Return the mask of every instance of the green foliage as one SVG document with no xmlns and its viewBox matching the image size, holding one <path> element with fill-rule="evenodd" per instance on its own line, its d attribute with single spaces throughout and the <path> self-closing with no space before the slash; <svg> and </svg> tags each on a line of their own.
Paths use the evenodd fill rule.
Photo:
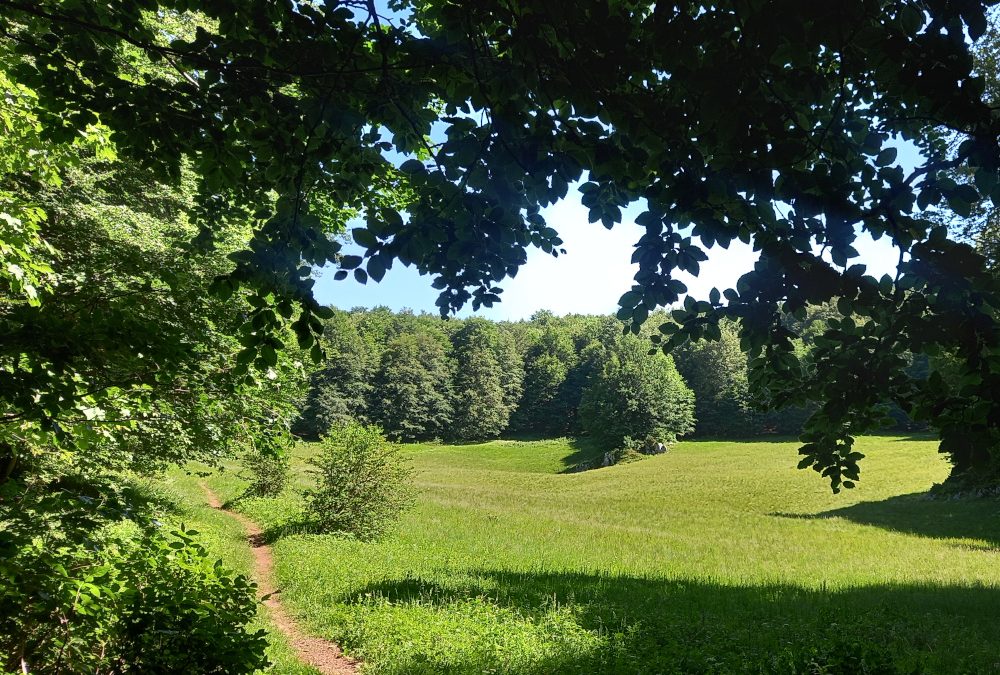
<svg viewBox="0 0 1000 675">
<path fill-rule="evenodd" d="M 366 540 L 381 537 L 413 502 L 412 471 L 402 459 L 397 448 L 387 442 L 379 428 L 375 426 L 363 426 L 355 423 L 336 428 L 322 441 L 323 450 L 311 463 L 316 469 L 316 487 L 306 492 L 307 512 L 320 531 L 349 533 Z"/>
<path fill-rule="evenodd" d="M 275 497 L 283 491 L 288 483 L 289 475 L 289 457 L 287 452 L 278 452 L 270 450 L 248 452 L 243 457 L 243 463 L 249 474 L 249 482 L 248 493 L 253 496 L 266 497 Z"/>
<path fill-rule="evenodd" d="M 57 185 L 61 182 L 60 170 L 75 158 L 73 144 L 47 145 L 41 137 L 41 127 L 33 110 L 37 103 L 32 91 L 10 81 L 5 71 L 0 71 L 0 85 L 5 101 L 0 113 L 0 176 L 4 177 L 0 189 L 0 253 L 4 259 L 0 271 L 0 282 L 3 294 L 15 301 L 37 306 L 39 302 L 39 290 L 51 286 L 52 263 L 56 252 L 42 237 L 40 226 L 46 214 L 39 204 L 17 187 L 15 181 L 32 184 Z M 1 45 L 0 57 L 5 63 L 9 56 Z"/>
<path fill-rule="evenodd" d="M 970 206 L 969 214 L 961 215 L 944 209 L 934 215 L 938 220 L 949 227 L 956 237 L 971 244 L 986 258 L 989 269 L 996 275 L 1000 270 L 1000 209 L 995 201 L 984 200 Z M 991 13 L 988 31 L 972 46 L 975 73 L 983 79 L 985 100 L 994 108 L 1000 103 L 1000 12 L 994 7 Z M 988 177 L 982 172 L 972 171 L 963 166 L 951 170 L 950 175 L 957 185 L 966 185 L 974 189 Z M 957 153 L 963 138 L 961 134 L 949 134 L 952 153 Z"/>
<path fill-rule="evenodd" d="M 572 369 L 576 364 L 577 358 L 571 338 L 567 333 L 552 326 L 547 326 L 534 344 L 526 351 L 524 391 L 514 423 L 518 430 L 538 433 L 549 436 L 560 436 L 572 431 L 579 397 L 571 389 L 573 381 L 568 378 Z"/>
<path fill-rule="evenodd" d="M 261 637 L 243 630 L 256 605 L 249 581 L 212 564 L 190 534 L 157 532 L 148 514 L 139 514 L 116 483 L 131 471 L 148 472 L 194 457 L 213 463 L 240 450 L 283 446 L 303 373 L 284 331 L 258 336 L 239 333 L 254 304 L 246 291 L 217 297 L 205 295 L 213 279 L 232 270 L 231 254 L 245 243 L 251 228 L 246 221 L 220 221 L 214 248 L 193 246 L 196 176 L 188 161 L 168 184 L 155 179 L 143 165 L 118 154 L 109 130 L 92 117 L 77 133 L 61 136 L 46 122 L 35 92 L 12 81 L 12 73 L 27 64 L 9 54 L 9 34 L 0 45 L 0 94 L 3 98 L 0 171 L 0 265 L 0 282 L 0 559 L 3 667 L 22 669 L 20 661 L 41 672 L 251 672 L 264 665 Z M 265 345 L 251 375 L 243 342 Z"/>
<path fill-rule="evenodd" d="M 484 350 L 470 350 L 460 354 L 456 369 L 454 389 L 454 399 L 455 417 L 449 431 L 450 435 L 459 440 L 469 440 L 494 438 L 507 428 L 509 413 L 504 404 L 500 370 L 492 354 Z"/>
<path fill-rule="evenodd" d="M 382 356 L 375 384 L 375 398 L 372 403 L 372 415 L 390 437 L 408 440 L 428 439 L 446 435 L 453 416 L 451 381 L 451 366 L 441 344 L 425 333 L 400 335 L 389 342 Z"/>
<path fill-rule="evenodd" d="M 452 337 L 455 366 L 454 390 L 455 414 L 450 434 L 461 440 L 483 439 L 496 437 L 508 427 L 511 414 L 515 409 L 521 394 L 523 375 L 521 359 L 509 337 L 495 325 L 482 319 L 469 319 Z"/>
<path fill-rule="evenodd" d="M 627 438 L 641 438 L 650 437 L 664 444 L 671 444 L 694 429 L 694 396 L 675 367 L 672 357 L 658 353 L 649 355 L 646 341 L 631 335 L 625 335 L 607 354 L 599 372 L 584 393 L 580 406 L 580 418 L 584 431 L 606 450 L 622 448 Z"/>
<path fill-rule="evenodd" d="M 256 614 L 255 588 L 245 576 L 232 574 L 219 563 L 214 563 L 194 538 L 197 532 L 179 527 L 173 530 L 153 519 L 154 511 L 130 488 L 92 476 L 63 476 L 43 481 L 36 479 L 26 486 L 11 481 L 4 485 L 2 499 L 16 508 L 0 515 L 0 662 L 7 671 L 127 673 L 223 672 L 250 673 L 265 666 L 263 633 L 247 633 L 246 626 Z"/>
<path fill-rule="evenodd" d="M 688 342 L 673 351 L 673 355 L 677 368 L 694 394 L 695 406 L 696 430 L 699 435 L 715 436 L 744 437 L 756 432 L 755 417 L 751 407 L 746 357 L 740 349 L 737 331 L 731 323 L 720 324 L 720 340 L 714 341 Z"/>
<path fill-rule="evenodd" d="M 407 439 L 448 438 L 471 441 L 496 437 L 509 428 L 512 433 L 557 436 L 582 432 L 578 411 L 584 392 L 597 377 L 621 339 L 622 324 L 612 317 L 576 316 L 558 318 L 546 313 L 526 322 L 496 324 L 479 319 L 442 321 L 435 317 L 377 310 L 337 313 L 325 332 L 328 358 L 315 375 L 296 429 L 307 436 L 338 421 L 345 422 L 360 416 L 359 410 L 374 416 L 394 437 Z M 700 352 L 688 350 L 697 371 L 715 368 L 720 377 L 736 378 L 737 385 L 705 393 L 713 406 L 729 406 L 729 398 L 739 397 L 739 412 L 746 417 L 745 359 L 742 374 L 737 366 L 741 355 L 735 350 L 732 370 L 718 367 L 713 354 L 698 361 Z M 742 417 L 726 419 L 720 412 L 716 433 L 738 435 L 753 430 Z M 623 435 L 643 439 L 648 431 L 628 428 Z M 379 360 L 378 375 L 366 382 L 369 365 Z M 443 391 L 451 394 L 446 402 L 440 395 Z M 736 338 L 730 331 L 728 347 Z M 441 351 L 450 348 L 451 359 Z"/>
<path fill-rule="evenodd" d="M 115 160 L 111 147 L 74 144 L 52 155 L 66 159 L 57 168 L 59 180 L 33 182 L 13 173 L 3 178 L 15 194 L 39 204 L 46 216 L 38 222 L 39 232 L 55 252 L 50 284 L 33 304 L 5 292 L 0 300 L 0 398 L 5 408 L 0 437 L 0 461 L 28 471 L 35 455 L 61 450 L 75 461 L 146 470 L 189 457 L 216 458 L 236 447 L 276 443 L 286 434 L 303 373 L 294 353 L 287 349 L 279 356 L 274 348 L 255 376 L 240 374 L 242 346 L 238 334 L 243 315 L 252 307 L 244 293 L 225 299 L 206 297 L 205 290 L 213 278 L 232 267 L 226 256 L 246 234 L 247 228 L 232 224 L 219 232 L 215 251 L 191 250 L 186 243 L 197 231 L 187 217 L 192 208 L 193 177 L 185 170 L 181 186 L 173 187 L 156 182 L 136 163 Z M 276 336 L 270 344 L 277 348 L 284 344 Z"/>
<path fill-rule="evenodd" d="M 267 661 L 263 654 L 265 642 L 262 631 L 249 636 L 241 629 L 256 616 L 255 586 L 243 575 L 230 575 L 219 563 L 213 564 L 203 547 L 192 539 L 198 532 L 176 530 L 173 539 L 154 538 L 120 554 L 127 562 L 125 576 L 135 578 L 134 588 L 128 588 L 120 595 L 123 603 L 119 664 L 124 669 L 147 673 L 172 673 L 196 670 L 207 672 L 251 673 L 265 666 Z"/>
<path fill-rule="evenodd" d="M 302 348 L 313 348 L 323 311 L 312 298 L 308 268 L 336 262 L 340 278 L 378 281 L 396 261 L 434 276 L 441 313 L 499 302 L 501 280 L 517 273 L 530 245 L 558 255 L 562 242 L 540 209 L 564 198 L 575 181 L 591 220 L 613 228 L 628 205 L 643 202 L 635 284 L 620 300 L 619 318 L 638 328 L 657 307 L 673 306 L 687 290 L 676 273 L 698 274 L 709 249 L 739 240 L 754 245 L 761 258 L 734 288 L 685 301 L 663 346 L 717 335 L 720 320 L 734 320 L 751 360 L 750 385 L 778 404 L 813 401 L 819 406 L 807 424 L 802 464 L 822 472 L 837 489 L 859 475 L 852 437 L 880 424 L 885 400 L 938 427 L 959 472 L 990 462 L 999 444 L 997 285 L 980 254 L 934 225 L 933 212 L 948 209 L 964 219 L 1000 196 L 1000 146 L 993 87 L 975 67 L 976 44 L 990 29 L 984 0 L 956 3 L 883 0 L 748 6 L 729 0 L 712 3 L 544 2 L 396 2 L 397 19 L 332 3 L 260 7 L 254 2 L 204 3 L 196 15 L 187 1 L 80 3 L 10 2 L 0 21 L 5 46 L 17 59 L 9 74 L 14 85 L 35 91 L 34 109 L 47 141 L 68 143 L 100 120 L 112 134 L 123 156 L 141 162 L 156 178 L 177 185 L 190 165 L 195 183 L 192 214 L 201 244 L 213 240 L 236 215 L 253 226 L 212 289 L 221 296 L 249 288 L 240 364 L 271 365 L 282 324 L 290 321 Z M 841 298 L 841 323 L 825 332 L 815 370 L 800 378 L 793 333 L 781 329 L 781 316 Z M 960 390 L 898 377 L 901 355 L 953 351 L 963 368 Z M 862 233 L 890 239 L 903 261 L 898 277 L 874 278 L 857 265 L 854 243 Z M 16 252 L 44 251 L 24 218 L 3 230 Z M 363 255 L 343 255 L 331 235 L 358 213 L 366 219 L 352 234 Z M 912 170 L 897 159 L 899 141 L 915 143 L 924 157 Z M 851 314 L 867 317 L 871 328 L 844 327 Z"/>
<path fill-rule="evenodd" d="M 317 370 L 311 374 L 308 392 L 304 405 L 293 429 L 296 433 L 315 439 L 327 434 L 331 428 L 354 421 L 363 423 L 368 420 L 369 404 L 377 362 L 373 357 L 376 347 L 368 344 L 358 331 L 356 317 L 338 311 L 334 316 L 324 324 L 323 343 L 325 351 L 325 359 Z"/>
</svg>

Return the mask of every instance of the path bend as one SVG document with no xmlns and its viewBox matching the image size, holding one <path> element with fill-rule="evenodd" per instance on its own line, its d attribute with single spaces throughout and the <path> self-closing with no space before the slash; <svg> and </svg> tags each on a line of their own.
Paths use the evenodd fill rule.
<svg viewBox="0 0 1000 675">
<path fill-rule="evenodd" d="M 272 548 L 264 542 L 262 530 L 257 524 L 242 514 L 225 508 L 216 494 L 202 480 L 200 484 L 209 506 L 222 511 L 239 522 L 246 532 L 253 559 L 253 576 L 258 586 L 258 591 L 276 626 L 287 638 L 298 658 L 324 675 L 355 675 L 358 671 L 358 662 L 343 654 L 342 650 L 333 642 L 306 634 L 286 610 L 281 602 L 274 580 L 274 562 Z"/>
</svg>

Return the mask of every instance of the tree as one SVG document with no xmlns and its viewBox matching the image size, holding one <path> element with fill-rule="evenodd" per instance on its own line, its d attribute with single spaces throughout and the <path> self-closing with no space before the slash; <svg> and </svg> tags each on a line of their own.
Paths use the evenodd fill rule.
<svg viewBox="0 0 1000 675">
<path fill-rule="evenodd" d="M 401 334 L 389 342 L 382 356 L 380 367 L 376 378 L 371 409 L 373 417 L 390 437 L 402 440 L 424 440 L 440 437 L 449 433 L 453 416 L 451 382 L 451 365 L 440 342 L 424 333 Z"/>
<path fill-rule="evenodd" d="M 503 402 L 507 412 L 508 420 L 516 409 L 523 393 L 525 372 L 523 356 L 518 348 L 517 339 L 509 324 L 499 323 L 496 327 L 497 334 L 491 341 L 492 349 L 498 364 L 501 374 L 501 385 L 503 389 Z"/>
<path fill-rule="evenodd" d="M 746 355 L 739 349 L 739 338 L 735 327 L 730 324 L 720 324 L 721 336 L 719 341 L 688 342 L 673 351 L 677 368 L 694 395 L 698 434 L 711 436 L 745 436 L 756 431 L 749 393 Z"/>
<path fill-rule="evenodd" d="M 193 250 L 187 246 L 196 230 L 186 217 L 193 189 L 189 170 L 174 187 L 154 180 L 137 163 L 119 158 L 105 128 L 95 125 L 74 140 L 59 144 L 46 137 L 32 106 L 33 92 L 11 85 L 5 74 L 14 67 L 0 48 L 0 86 L 3 90 L 4 159 L 0 161 L 0 215 L 4 273 L 0 273 L 0 576 L 6 580 L 0 587 L 0 669 L 83 672 L 209 669 L 234 673 L 255 671 L 266 665 L 264 635 L 245 630 L 257 612 L 251 581 L 207 560 L 207 552 L 182 529 L 169 536 L 154 521 L 158 516 L 168 527 L 173 517 L 153 509 L 132 486 L 130 476 L 194 458 L 212 463 L 241 451 L 275 451 L 284 446 L 302 375 L 297 353 L 280 342 L 285 330 L 263 337 L 254 373 L 236 374 L 239 365 L 249 365 L 236 331 L 252 308 L 244 291 L 222 298 L 204 293 L 213 278 L 231 269 L 227 257 L 250 232 L 243 222 L 220 225 L 216 251 Z"/>
<path fill-rule="evenodd" d="M 524 392 L 513 424 L 520 430 L 551 436 L 563 435 L 569 432 L 575 419 L 578 400 L 570 390 L 567 378 L 571 370 L 576 364 L 576 356 L 573 344 L 567 332 L 552 325 L 547 325 L 536 343 L 528 349 L 525 361 Z"/>
<path fill-rule="evenodd" d="M 19 175 L 21 195 L 31 194 L 44 216 L 38 229 L 53 252 L 49 288 L 41 290 L 35 303 L 5 292 L 0 297 L 0 386 L 4 423 L 0 428 L 0 479 L 33 472 L 32 463 L 44 464 L 58 450 L 73 454 L 73 463 L 144 470 L 190 459 L 213 462 L 240 449 L 283 447 L 302 384 L 302 368 L 279 334 L 267 337 L 257 358 L 256 376 L 238 375 L 232 364 L 247 363 L 235 334 L 251 307 L 242 293 L 223 300 L 204 294 L 211 280 L 229 267 L 223 241 L 215 252 L 195 253 L 182 247 L 195 231 L 183 216 L 190 194 L 149 180 L 135 163 L 115 160 L 112 145 L 99 152 L 83 149 L 60 170 L 59 182 L 45 186 Z M 230 244 L 247 232 L 234 223 L 226 234 Z"/>
<path fill-rule="evenodd" d="M 400 456 L 399 448 L 388 443 L 379 428 L 352 422 L 335 428 L 322 440 L 322 451 L 311 463 L 316 467 L 317 483 L 315 488 L 306 492 L 306 510 L 319 531 L 350 533 L 364 540 L 375 539 L 383 535 L 413 501 L 412 470 Z"/>
<path fill-rule="evenodd" d="M 938 214 L 942 223 L 950 227 L 958 238 L 975 246 L 987 260 L 990 269 L 996 274 L 1000 269 L 1000 208 L 994 203 L 984 201 L 970 209 L 970 213 L 964 216 L 946 210 Z M 985 86 L 985 101 L 995 109 L 1000 103 L 1000 12 L 995 7 L 991 13 L 988 30 L 973 48 L 974 71 L 983 78 Z M 976 185 L 976 174 L 965 167 L 958 167 L 951 172 L 951 177 L 956 183 Z M 955 151 L 963 140 L 960 135 L 944 130 Z"/>
<path fill-rule="evenodd" d="M 352 422 L 364 423 L 368 421 L 368 405 L 377 364 L 369 353 L 370 346 L 360 336 L 352 316 L 343 312 L 336 312 L 333 318 L 325 322 L 322 341 L 324 348 L 325 358 L 320 367 L 311 374 L 309 389 L 295 431 L 313 439 L 324 435 L 333 427 Z"/>
<path fill-rule="evenodd" d="M 496 437 L 506 429 L 520 397 L 523 378 L 523 366 L 514 346 L 512 338 L 491 322 L 478 318 L 467 320 L 453 336 L 453 352 L 456 363 L 454 384 L 455 416 L 452 434 L 461 441 Z"/>
<path fill-rule="evenodd" d="M 755 244 L 761 260 L 728 294 L 686 302 L 666 329 L 665 350 L 690 339 L 719 338 L 719 321 L 735 320 L 751 360 L 750 383 L 779 403 L 809 400 L 820 404 L 807 425 L 802 464 L 827 475 L 835 489 L 854 482 L 859 470 L 852 437 L 879 424 L 884 399 L 935 423 L 957 472 L 992 467 L 1000 453 L 999 377 L 996 282 L 975 250 L 950 238 L 925 215 L 939 206 L 965 216 L 988 198 L 1000 202 L 1000 126 L 973 66 L 970 43 L 987 32 L 986 1 L 859 0 L 831 3 L 717 1 L 713 3 L 545 2 L 457 4 L 428 0 L 393 3 L 406 19 L 380 16 L 374 3 L 265 5 L 246 0 L 203 3 L 196 31 L 179 34 L 165 23 L 188 16 L 189 1 L 78 3 L 6 2 L 0 29 L 23 60 L 14 73 L 18 83 L 37 91 L 39 116 L 49 138 L 70 138 L 98 119 L 112 130 L 121 149 L 165 179 L 179 180 L 185 161 L 193 166 L 198 186 L 193 214 L 205 242 L 234 211 L 255 217 L 253 238 L 214 290 L 254 289 L 244 349 L 257 356 L 284 321 L 271 306 L 294 299 L 300 311 L 288 317 L 304 347 L 315 340 L 317 308 L 304 267 L 338 261 L 342 277 L 379 280 L 396 260 L 435 276 L 442 312 L 499 301 L 499 283 L 524 264 L 528 245 L 558 254 L 560 241 L 539 210 L 565 196 L 576 180 L 591 219 L 612 228 L 627 205 L 644 199 L 635 286 L 621 298 L 619 316 L 637 331 L 653 309 L 675 303 L 687 290 L 673 272 L 698 273 L 706 249 L 738 239 Z M 802 379 L 793 338 L 780 317 L 836 298 L 842 313 L 866 316 L 867 324 L 841 318 L 816 348 L 814 376 Z M 955 352 L 967 384 L 958 390 L 901 376 L 903 353 Z M 892 240 L 903 262 L 896 278 L 874 279 L 856 264 L 853 243 L 861 231 Z M 329 235 L 357 212 L 367 219 L 353 234 L 365 255 L 341 257 Z M 896 159 L 898 138 L 918 144 L 923 164 L 909 172 Z M 135 76 L 133 64 L 164 63 L 163 75 Z M 951 155 L 940 128 L 952 129 L 962 140 Z M 975 176 L 972 183 L 957 183 L 947 171 L 960 168 Z M 390 188 L 403 203 L 384 198 Z"/>
<path fill-rule="evenodd" d="M 488 349 L 467 349 L 459 356 L 454 381 L 454 402 L 455 416 L 450 434 L 459 441 L 478 440 L 496 437 L 506 429 L 509 419 L 509 413 L 504 403 L 500 372 L 497 362 Z"/>
<path fill-rule="evenodd" d="M 584 393 L 579 412 L 582 427 L 600 446 L 608 450 L 622 448 L 629 438 L 642 443 L 647 438 L 666 444 L 673 443 L 679 437 L 694 430 L 694 396 L 675 368 L 672 357 L 658 353 L 650 355 L 646 341 L 627 334 L 606 356 L 600 371 Z"/>
</svg>

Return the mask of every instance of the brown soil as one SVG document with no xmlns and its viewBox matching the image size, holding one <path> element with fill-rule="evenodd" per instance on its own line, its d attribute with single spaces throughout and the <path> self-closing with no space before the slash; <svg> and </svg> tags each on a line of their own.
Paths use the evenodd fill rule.
<svg viewBox="0 0 1000 675">
<path fill-rule="evenodd" d="M 220 500 L 203 481 L 201 485 L 210 507 L 223 511 L 240 522 L 246 531 L 253 556 L 254 570 L 253 574 L 258 586 L 258 591 L 276 626 L 286 637 L 300 660 L 326 675 L 352 675 L 358 673 L 358 665 L 356 661 L 344 655 L 338 646 L 332 642 L 305 634 L 284 608 L 278 596 L 281 591 L 274 586 L 273 573 L 273 554 L 270 546 L 265 543 L 259 526 L 242 514 L 224 508 Z"/>
</svg>

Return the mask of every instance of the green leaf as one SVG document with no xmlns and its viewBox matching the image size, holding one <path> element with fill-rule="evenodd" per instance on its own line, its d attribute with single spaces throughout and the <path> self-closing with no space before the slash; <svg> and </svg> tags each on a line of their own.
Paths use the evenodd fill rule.
<svg viewBox="0 0 1000 675">
<path fill-rule="evenodd" d="M 352 237 L 357 244 L 368 249 L 372 249 L 378 247 L 379 243 L 377 237 L 367 229 L 363 228 L 356 228 L 352 230 Z"/>
<path fill-rule="evenodd" d="M 638 291 L 630 290 L 623 294 L 617 304 L 622 307 L 632 308 L 642 301 L 642 294 Z"/>
<path fill-rule="evenodd" d="M 882 167 L 890 165 L 895 162 L 897 155 L 897 148 L 891 147 L 882 150 L 877 156 L 874 164 L 879 167 Z"/>
<path fill-rule="evenodd" d="M 422 162 L 416 159 L 409 159 L 401 164 L 399 168 L 400 172 L 411 175 L 425 172 L 426 169 Z"/>
<path fill-rule="evenodd" d="M 368 276 L 378 282 L 382 280 L 386 271 L 383 257 L 376 255 L 369 259 L 366 267 Z"/>
<path fill-rule="evenodd" d="M 260 348 L 260 354 L 265 363 L 269 366 L 273 367 L 277 365 L 277 354 L 274 348 L 266 344 Z"/>
<path fill-rule="evenodd" d="M 345 270 L 351 270 L 359 267 L 363 260 L 362 257 L 354 255 L 344 255 L 339 262 L 341 268 Z"/>
<path fill-rule="evenodd" d="M 957 190 L 947 194 L 947 199 L 949 207 L 958 215 L 962 217 L 970 217 L 972 213 L 972 209 L 973 205 L 971 201 L 967 201 L 961 197 Z"/>
</svg>

